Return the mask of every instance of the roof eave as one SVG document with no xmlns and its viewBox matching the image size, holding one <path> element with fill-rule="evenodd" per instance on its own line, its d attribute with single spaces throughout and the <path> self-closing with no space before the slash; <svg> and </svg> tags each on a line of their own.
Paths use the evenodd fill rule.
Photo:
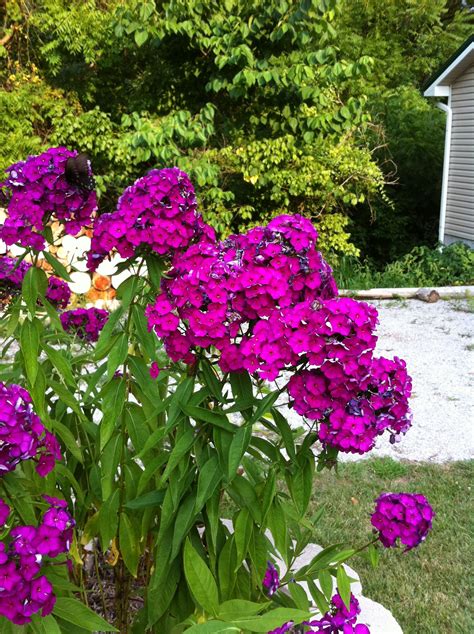
<svg viewBox="0 0 474 634">
<path fill-rule="evenodd" d="M 456 68 L 468 58 L 472 56 L 474 62 L 474 35 L 469 38 L 466 41 L 463 45 L 441 70 L 431 79 L 425 89 L 423 94 L 428 97 L 444 97 L 449 95 L 449 87 L 453 80 L 452 76 Z"/>
</svg>

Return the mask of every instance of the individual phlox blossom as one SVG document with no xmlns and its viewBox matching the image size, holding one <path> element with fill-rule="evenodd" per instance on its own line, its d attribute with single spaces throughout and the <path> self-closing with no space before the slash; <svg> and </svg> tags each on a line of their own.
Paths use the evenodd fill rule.
<svg viewBox="0 0 474 634">
<path fill-rule="evenodd" d="M 71 292 L 67 283 L 60 279 L 52 275 L 48 280 L 48 285 L 45 296 L 48 301 L 54 306 L 59 309 L 64 309 L 69 303 L 71 296 Z"/>
<path fill-rule="evenodd" d="M 0 542 L 0 614 L 19 626 L 29 623 L 33 614 L 40 613 L 44 617 L 52 612 L 56 600 L 51 582 L 41 572 L 42 565 L 49 559 L 54 559 L 69 551 L 75 522 L 67 509 L 67 502 L 43 495 L 50 507 L 44 514 L 39 526 L 15 526 L 10 532 L 7 546 Z"/>
<path fill-rule="evenodd" d="M 92 214 L 97 208 L 96 193 L 68 181 L 66 177 L 66 163 L 69 158 L 77 156 L 77 152 L 68 150 L 63 147 L 51 148 L 39 155 L 30 157 L 7 168 L 8 177 L 0 184 L 8 201 L 7 216 L 4 225 L 0 227 L 0 237 L 7 245 L 18 244 L 40 250 L 44 248 L 45 240 L 42 234 L 50 220 L 55 219 L 63 222 L 66 233 L 76 235 L 84 225 L 88 224 Z M 92 175 L 89 164 L 90 176 Z"/>
<path fill-rule="evenodd" d="M 268 561 L 267 566 L 263 580 L 262 584 L 266 591 L 268 596 L 272 596 L 279 588 L 279 576 L 278 571 L 272 562 Z"/>
<path fill-rule="evenodd" d="M 157 362 L 152 362 L 150 369 L 150 374 L 151 378 L 156 379 L 158 378 L 161 371 L 161 369 L 159 366 Z"/>
<path fill-rule="evenodd" d="M 397 546 L 398 540 L 406 546 L 405 551 L 412 549 L 425 540 L 428 533 L 432 527 L 432 523 L 435 513 L 425 497 L 421 494 L 403 493 L 382 493 L 376 501 L 375 510 L 371 517 L 371 523 L 378 532 L 379 541 L 387 548 Z"/>
<path fill-rule="evenodd" d="M 97 341 L 100 333 L 108 320 L 109 314 L 106 310 L 93 307 L 87 309 L 79 308 L 63 312 L 60 316 L 61 324 L 66 332 L 77 335 L 81 339 L 91 342 Z"/>
<path fill-rule="evenodd" d="M 125 189 L 118 202 L 117 208 L 114 212 L 102 215 L 96 219 L 90 252 L 88 258 L 88 265 L 91 270 L 95 270 L 102 260 L 115 248 L 124 259 L 134 256 L 139 251 L 156 253 L 161 256 L 173 255 L 177 250 L 183 250 L 199 237 L 206 236 L 212 240 L 215 238 L 213 230 L 203 222 L 197 210 L 196 196 L 191 182 L 186 174 L 174 167 L 157 170 L 152 170 Z"/>
<path fill-rule="evenodd" d="M 353 594 L 351 593 L 349 609 L 345 605 L 339 593 L 336 593 L 331 600 L 331 609 L 319 619 L 304 623 L 312 628 L 310 632 L 318 633 L 333 634 L 339 633 L 348 634 L 370 634 L 369 628 L 364 624 L 356 624 L 357 618 L 360 613 L 360 607 L 359 602 Z"/>
<path fill-rule="evenodd" d="M 36 471 L 43 477 L 53 469 L 56 460 L 62 459 L 59 443 L 52 433 L 46 430 L 33 409 L 29 393 L 23 387 L 13 384 L 8 386 L 0 381 L 0 475 L 13 470 L 21 461 L 32 459 L 36 462 Z"/>
</svg>

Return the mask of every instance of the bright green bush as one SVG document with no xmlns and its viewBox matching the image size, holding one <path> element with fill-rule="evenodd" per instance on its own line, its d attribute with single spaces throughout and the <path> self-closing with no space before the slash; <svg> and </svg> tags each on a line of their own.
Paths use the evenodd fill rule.
<svg viewBox="0 0 474 634">
<path fill-rule="evenodd" d="M 431 249 L 425 246 L 416 247 L 403 257 L 387 265 L 381 270 L 376 270 L 374 266 L 367 262 L 362 262 L 354 258 L 341 258 L 338 262 L 334 273 L 340 288 L 355 289 L 413 287 L 440 286 L 449 285 L 467 285 L 474 284 L 474 250 L 462 243 L 456 243 L 439 249 Z"/>
</svg>

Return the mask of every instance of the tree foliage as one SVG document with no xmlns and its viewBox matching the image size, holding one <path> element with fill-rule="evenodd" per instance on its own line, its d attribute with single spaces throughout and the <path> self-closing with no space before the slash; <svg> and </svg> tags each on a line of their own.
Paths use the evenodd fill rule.
<svg viewBox="0 0 474 634">
<path fill-rule="evenodd" d="M 443 140 L 443 116 L 428 106 L 418 92 L 420 83 L 455 49 L 472 28 L 472 14 L 453 1 L 299 0 L 224 0 L 31 0 L 7 0 L 1 20 L 0 57 L 3 62 L 0 104 L 4 128 L 0 135 L 0 168 L 25 155 L 55 143 L 88 151 L 93 160 L 105 209 L 112 209 L 122 188 L 149 168 L 176 165 L 188 172 L 196 185 L 205 216 L 223 235 L 245 228 L 281 212 L 301 212 L 317 220 L 323 243 L 330 251 L 356 255 L 358 251 L 350 241 L 346 217 L 353 217 L 350 229 L 364 253 L 386 259 L 432 238 L 438 210 Z M 393 181 L 393 164 L 397 167 L 397 185 L 383 188 L 384 181 Z"/>
<path fill-rule="evenodd" d="M 17 135 L 33 136 L 31 151 L 46 143 L 62 143 L 89 152 L 100 175 L 99 184 L 109 206 L 113 206 L 118 191 L 144 169 L 175 164 L 188 172 L 199 188 L 200 200 L 206 216 L 223 235 L 281 212 L 302 212 L 315 218 L 321 215 L 328 230 L 326 244 L 348 253 L 355 253 L 344 230 L 346 209 L 373 195 L 382 187 L 382 174 L 371 155 L 366 136 L 368 118 L 364 93 L 349 87 L 372 71 L 369 57 L 341 56 L 336 35 L 337 2 L 330 0 L 288 2 L 284 0 L 250 3 L 240 0 L 206 0 L 161 2 L 107 1 L 68 2 L 51 0 L 30 4 L 28 11 L 20 1 L 7 3 L 6 28 L 13 36 L 3 49 L 6 65 L 4 91 L 23 104 L 26 114 L 7 122 Z M 16 88 L 18 73 L 32 64 L 36 64 L 42 104 L 41 118 L 47 122 L 45 129 L 32 128 L 34 104 Z M 2 159 L 3 166 L 25 153 L 7 142 Z"/>
</svg>

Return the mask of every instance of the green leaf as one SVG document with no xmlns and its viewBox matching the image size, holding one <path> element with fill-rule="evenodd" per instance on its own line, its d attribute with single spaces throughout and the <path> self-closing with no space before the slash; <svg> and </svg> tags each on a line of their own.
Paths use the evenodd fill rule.
<svg viewBox="0 0 474 634">
<path fill-rule="evenodd" d="M 142 286 L 142 282 L 141 278 L 136 275 L 131 275 L 120 284 L 117 290 L 117 299 L 120 300 L 122 310 L 127 309 L 130 305 L 132 301 L 137 297 L 138 292 Z M 126 270 L 128 270 L 130 266 L 126 266 Z"/>
<path fill-rule="evenodd" d="M 209 423 L 218 427 L 232 432 L 236 432 L 238 428 L 230 423 L 226 415 L 222 412 L 217 412 L 201 407 L 189 405 L 186 405 L 181 408 L 184 413 L 198 422 L 202 422 Z"/>
<path fill-rule="evenodd" d="M 174 530 L 171 554 L 170 559 L 173 560 L 177 555 L 183 541 L 193 524 L 196 514 L 195 509 L 196 497 L 195 493 L 191 493 L 180 503 L 175 523 Z"/>
<path fill-rule="evenodd" d="M 239 599 L 226 601 L 219 606 L 218 619 L 229 622 L 244 616 L 252 616 L 259 613 L 265 609 L 270 605 L 270 602 L 260 603 L 256 603 L 251 601 Z"/>
<path fill-rule="evenodd" d="M 277 608 L 262 615 L 256 616 L 250 616 L 246 618 L 235 619 L 232 621 L 233 625 L 237 626 L 244 630 L 249 630 L 253 632 L 262 632 L 266 633 L 271 630 L 280 627 L 285 623 L 289 621 L 293 621 L 295 626 L 305 620 L 309 619 L 311 615 L 309 611 L 303 611 L 298 609 L 288 608 Z"/>
<path fill-rule="evenodd" d="M 227 477 L 230 482 L 236 474 L 238 468 L 241 463 L 242 458 L 249 444 L 252 434 L 252 427 L 249 425 L 244 425 L 236 432 L 230 445 L 228 459 L 228 468 Z"/>
<path fill-rule="evenodd" d="M 232 573 L 236 568 L 236 553 L 235 540 L 232 534 L 225 542 L 218 555 L 218 571 L 219 587 L 221 599 L 226 599 L 234 595 L 234 589 L 236 581 L 236 575 Z"/>
<path fill-rule="evenodd" d="M 32 615 L 32 625 L 35 633 L 40 634 L 62 634 L 60 627 L 54 617 L 50 614 L 45 617 L 41 616 L 39 612 L 36 614 Z"/>
<path fill-rule="evenodd" d="M 118 424 L 121 413 L 124 406 L 126 391 L 126 385 L 124 380 L 115 379 L 107 386 L 107 390 L 104 395 L 103 402 L 103 417 L 100 423 L 100 451 L 102 452 L 112 435 L 114 430 Z"/>
<path fill-rule="evenodd" d="M 234 536 L 237 552 L 236 564 L 234 571 L 229 571 L 230 575 L 239 568 L 247 553 L 252 535 L 254 526 L 253 521 L 248 510 L 244 508 L 239 513 L 235 522 L 234 532 Z"/>
<path fill-rule="evenodd" d="M 204 623 L 194 625 L 190 628 L 186 630 L 186 634 L 204 634 L 235 633 L 240 633 L 241 629 L 230 624 L 219 620 L 212 620 Z"/>
<path fill-rule="evenodd" d="M 36 267 L 37 266 L 32 266 L 27 271 L 23 280 L 22 287 L 22 294 L 31 315 L 34 316 L 37 308 L 37 302 L 40 295 L 44 296 L 47 286 L 47 277 L 43 270 Z"/>
<path fill-rule="evenodd" d="M 53 423 L 54 432 L 58 435 L 63 442 L 66 447 L 71 453 L 81 464 L 84 460 L 81 449 L 75 437 L 69 429 L 69 428 L 60 422 L 55 420 Z"/>
<path fill-rule="evenodd" d="M 219 605 L 217 585 L 209 569 L 187 538 L 184 549 L 184 570 L 187 583 L 192 594 L 199 605 L 208 612 L 215 616 L 218 611 Z"/>
<path fill-rule="evenodd" d="M 147 40 L 150 34 L 146 31 L 140 31 L 136 30 L 134 34 L 135 43 L 136 43 L 138 47 L 141 47 Z"/>
<path fill-rule="evenodd" d="M 151 281 L 155 290 L 159 290 L 161 283 L 161 279 L 164 269 L 163 260 L 155 255 L 149 255 L 146 259 L 146 263 L 150 281 Z"/>
<path fill-rule="evenodd" d="M 161 491 L 152 491 L 142 495 L 130 501 L 125 504 L 125 508 L 132 510 L 139 510 L 143 509 L 148 508 L 158 507 L 162 505 L 165 496 L 165 492 L 160 490 Z"/>
<path fill-rule="evenodd" d="M 280 391 L 278 390 L 270 393 L 262 399 L 257 401 L 257 407 L 251 418 L 249 422 L 252 425 L 268 412 L 269 412 L 273 405 L 280 395 Z"/>
<path fill-rule="evenodd" d="M 141 452 L 150 438 L 149 428 L 146 422 L 145 415 L 142 408 L 135 403 L 127 403 L 124 416 L 126 427 L 134 448 L 137 453 Z"/>
<path fill-rule="evenodd" d="M 307 595 L 304 589 L 299 585 L 295 582 L 291 582 L 288 584 L 288 588 L 297 608 L 304 610 L 309 610 L 310 606 Z"/>
<path fill-rule="evenodd" d="M 196 502 L 195 508 L 197 512 L 200 511 L 207 501 L 213 494 L 222 478 L 222 474 L 219 468 L 219 463 L 217 455 L 213 454 L 211 457 L 202 467 L 199 474 L 198 479 Z"/>
<path fill-rule="evenodd" d="M 35 318 L 33 321 L 25 320 L 21 327 L 20 338 L 20 344 L 25 366 L 26 375 L 30 383 L 34 386 L 38 372 L 39 343 L 41 326 L 39 321 Z"/>
<path fill-rule="evenodd" d="M 120 503 L 120 492 L 117 488 L 105 501 L 102 506 L 99 513 L 99 528 L 101 537 L 102 549 L 105 552 L 113 538 L 116 536 L 118 527 L 118 514 Z"/>
<path fill-rule="evenodd" d="M 72 409 L 72 411 L 76 413 L 83 422 L 88 422 L 75 396 L 68 388 L 57 382 L 52 379 L 48 379 L 48 383 L 55 393 L 63 403 Z"/>
<path fill-rule="evenodd" d="M 235 373 L 231 373 L 229 378 L 232 388 L 232 392 L 238 406 L 241 403 L 247 403 L 249 408 L 253 401 L 253 388 L 251 379 L 247 371 L 243 372 Z"/>
<path fill-rule="evenodd" d="M 113 347 L 108 356 L 107 365 L 107 377 L 110 381 L 119 366 L 125 362 L 128 354 L 128 338 L 126 332 L 119 334 L 117 339 L 115 342 Z"/>
<path fill-rule="evenodd" d="M 120 515 L 119 538 L 119 548 L 125 564 L 127 568 L 134 578 L 135 576 L 136 578 L 140 552 L 138 541 L 139 537 L 134 525 L 128 516 L 124 512 Z"/>
<path fill-rule="evenodd" d="M 286 516 L 277 498 L 269 509 L 267 517 L 267 524 L 273 536 L 277 550 L 285 561 L 288 562 L 289 537 L 286 519 Z"/>
<path fill-rule="evenodd" d="M 373 543 L 368 548 L 368 552 L 369 560 L 373 569 L 377 567 L 379 561 L 380 555 L 378 550 Z"/>
<path fill-rule="evenodd" d="M 73 282 L 65 266 L 55 258 L 52 254 L 47 251 L 43 251 L 43 254 L 46 260 L 52 267 L 55 272 L 59 277 L 68 282 Z"/>
<path fill-rule="evenodd" d="M 332 597 L 333 593 L 333 578 L 328 569 L 324 569 L 319 572 L 318 577 L 319 583 L 322 591 L 327 600 L 330 601 Z"/>
<path fill-rule="evenodd" d="M 180 437 L 177 441 L 170 455 L 164 472 L 160 481 L 164 483 L 171 473 L 181 460 L 188 452 L 194 443 L 195 437 L 194 431 L 192 428 L 188 428 Z"/>
<path fill-rule="evenodd" d="M 118 630 L 112 626 L 81 602 L 75 599 L 66 597 L 58 597 L 53 612 L 54 615 L 66 621 L 79 626 L 91 632 L 99 631 L 110 632 L 118 632 Z"/>
<path fill-rule="evenodd" d="M 313 580 L 307 578 L 306 582 L 310 591 L 312 597 L 320 613 L 324 614 L 329 611 L 329 604 L 324 595 L 317 587 Z"/>
<path fill-rule="evenodd" d="M 95 348 L 94 356 L 95 360 L 100 360 L 106 355 L 112 344 L 112 334 L 114 329 L 123 313 L 123 308 L 120 307 L 110 314 L 106 324 L 105 325 L 100 334 L 97 342 Z"/>
<path fill-rule="evenodd" d="M 223 396 L 221 383 L 218 379 L 215 371 L 207 359 L 202 359 L 200 365 L 205 381 L 205 382 L 211 393 L 218 401 L 222 401 Z"/>
<path fill-rule="evenodd" d="M 149 625 L 151 626 L 158 621 L 167 609 L 175 595 L 177 586 L 181 576 L 180 563 L 177 559 L 170 565 L 167 556 L 169 553 L 170 545 L 160 544 L 158 554 L 155 563 L 155 571 L 152 578 L 148 596 L 153 597 L 153 600 L 149 602 L 148 613 Z M 164 562 L 159 558 L 162 551 L 164 551 Z"/>
<path fill-rule="evenodd" d="M 348 610 L 350 609 L 350 598 L 351 594 L 350 581 L 344 568 L 341 564 L 338 568 L 336 577 L 337 583 L 337 588 L 340 595 L 345 605 Z"/>
<path fill-rule="evenodd" d="M 242 507 L 247 507 L 250 513 L 257 524 L 261 524 L 261 513 L 260 506 L 254 487 L 243 477 L 237 474 L 228 490 L 228 492 L 233 499 Z"/>
<path fill-rule="evenodd" d="M 70 361 L 63 350 L 57 350 L 45 344 L 44 343 L 43 348 L 52 364 L 57 370 L 60 376 L 69 387 L 76 388 L 76 383 L 72 373 Z"/>
<path fill-rule="evenodd" d="M 272 416 L 278 429 L 280 433 L 286 450 L 290 459 L 295 459 L 296 455 L 294 442 L 293 433 L 285 417 L 274 407 L 272 410 Z"/>
</svg>

